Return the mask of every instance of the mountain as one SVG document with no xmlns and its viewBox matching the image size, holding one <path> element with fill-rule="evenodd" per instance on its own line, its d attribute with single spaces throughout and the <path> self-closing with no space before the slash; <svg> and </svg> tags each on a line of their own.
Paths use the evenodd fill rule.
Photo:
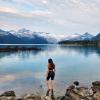
<svg viewBox="0 0 100 100">
<path fill-rule="evenodd" d="M 80 35 L 77 37 L 70 40 L 76 41 L 87 40 L 91 40 L 94 36 L 87 32 L 85 33 L 86 34 Z"/>
<path fill-rule="evenodd" d="M 100 41 L 100 33 L 98 34 L 94 37 L 93 38 L 92 40 L 99 41 Z"/>
<path fill-rule="evenodd" d="M 20 39 L 10 33 L 6 31 L 0 30 L 0 44 L 10 44 L 21 43 L 18 41 L 22 41 Z"/>
<path fill-rule="evenodd" d="M 46 40 L 48 39 L 44 39 L 46 38 L 40 36 L 37 34 L 35 34 L 28 30 L 25 29 L 21 29 L 17 31 L 17 32 L 12 30 L 8 32 L 9 31 L 6 31 L 0 30 L 0 44 L 45 44 L 50 43 Z"/>
<path fill-rule="evenodd" d="M 33 38 L 32 33 L 30 30 L 23 28 L 21 29 L 20 29 L 17 31 L 12 30 L 10 31 L 9 32 L 14 35 L 18 37 L 26 37 Z"/>
<path fill-rule="evenodd" d="M 81 35 L 76 33 L 74 34 L 68 34 L 66 38 L 65 36 L 65 40 L 64 38 L 63 41 L 73 41 L 80 37 Z"/>
<path fill-rule="evenodd" d="M 48 43 L 58 43 L 59 41 L 72 39 L 81 36 L 78 34 L 54 34 L 43 32 L 33 32 L 24 28 L 21 28 L 23 29 L 19 29 L 18 31 L 12 31 L 14 30 L 8 31 L 11 33 L 17 37 L 18 37 L 25 41 L 26 40 L 28 39 L 28 42 L 31 38 L 32 40 L 38 38 L 39 41 L 39 37 L 40 38 L 44 40 Z"/>
<path fill-rule="evenodd" d="M 94 40 L 99 38 L 98 37 L 100 38 L 100 34 L 97 35 L 97 37 L 95 37 L 87 32 L 84 34 L 83 35 L 75 33 L 76 34 L 54 34 L 43 32 L 33 32 L 27 29 L 23 28 L 21 29 L 17 30 L 19 31 L 13 31 L 15 30 L 8 31 L 0 30 L 0 44 L 54 44 L 65 41 L 81 41 L 90 40 L 94 38 Z"/>
<path fill-rule="evenodd" d="M 81 40 L 91 40 L 94 36 L 87 32 L 85 34 L 81 35 Z"/>
<path fill-rule="evenodd" d="M 40 42 L 43 41 L 45 41 L 41 43 L 47 43 L 45 44 L 50 43 L 58 43 L 58 41 L 63 40 L 66 38 L 68 38 L 68 35 L 63 35 L 65 34 L 61 35 L 63 34 L 54 34 L 43 32 L 33 32 L 24 28 L 21 28 L 23 29 L 19 29 L 18 31 L 12 31 L 14 30 L 9 31 L 10 33 L 21 39 L 25 41 L 28 40 L 28 41 L 33 40 L 35 40 L 34 44 L 35 43 L 37 43 L 37 42 L 41 44 Z M 43 39 L 41 40 L 38 39 Z M 38 40 L 36 40 L 36 39 L 37 39 Z"/>
<path fill-rule="evenodd" d="M 76 34 L 76 37 L 70 38 L 64 39 L 66 40 L 59 41 L 59 43 L 73 43 L 77 41 L 77 42 L 80 41 L 88 41 L 92 40 L 92 39 L 94 36 L 87 32 L 85 34 L 81 35 L 80 34 Z"/>
<path fill-rule="evenodd" d="M 15 31 L 10 30 L 12 31 L 8 31 L 13 34 L 17 37 L 21 39 L 26 43 L 26 41 L 29 42 L 30 40 L 30 43 L 37 44 L 37 43 L 40 44 L 55 43 L 58 42 L 52 37 L 47 35 L 50 33 L 40 32 L 33 32 L 24 28 L 22 28 L 23 29 L 19 29 L 17 32 Z"/>
</svg>

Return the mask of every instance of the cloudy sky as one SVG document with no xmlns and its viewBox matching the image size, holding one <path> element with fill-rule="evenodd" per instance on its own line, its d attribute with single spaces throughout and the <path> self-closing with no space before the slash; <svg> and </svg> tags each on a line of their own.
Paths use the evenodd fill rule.
<svg viewBox="0 0 100 100">
<path fill-rule="evenodd" d="M 80 33 L 82 34 L 86 32 L 89 32 L 93 34 L 96 34 L 100 32 L 100 0 L 0 0 L 0 28 L 6 30 L 16 30 L 24 27 L 33 31 L 39 31 L 53 33 L 59 33 L 63 34 L 71 33 L 69 34 L 76 33 Z"/>
</svg>

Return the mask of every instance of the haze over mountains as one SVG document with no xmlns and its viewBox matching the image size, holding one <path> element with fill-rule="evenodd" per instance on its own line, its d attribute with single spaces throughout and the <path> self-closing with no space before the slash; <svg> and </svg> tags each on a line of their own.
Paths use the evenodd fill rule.
<svg viewBox="0 0 100 100">
<path fill-rule="evenodd" d="M 0 29 L 0 44 L 55 44 L 61 41 L 79 41 L 83 40 L 81 41 L 89 40 L 93 40 L 95 41 L 100 40 L 100 32 L 98 35 L 94 36 L 91 34 L 87 32 L 84 34 L 83 35 L 79 34 L 54 34 L 43 32 L 33 32 L 27 29 L 23 28 L 21 29 L 20 29 L 17 31 L 12 30 L 10 31 L 5 31 Z"/>
</svg>

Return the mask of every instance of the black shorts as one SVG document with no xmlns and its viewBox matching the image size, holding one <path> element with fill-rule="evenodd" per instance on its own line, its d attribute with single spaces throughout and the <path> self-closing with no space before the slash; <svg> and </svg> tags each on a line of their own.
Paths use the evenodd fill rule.
<svg viewBox="0 0 100 100">
<path fill-rule="evenodd" d="M 54 71 L 49 71 L 49 72 L 46 79 L 48 81 L 51 77 L 51 80 L 54 80 L 55 75 Z"/>
</svg>

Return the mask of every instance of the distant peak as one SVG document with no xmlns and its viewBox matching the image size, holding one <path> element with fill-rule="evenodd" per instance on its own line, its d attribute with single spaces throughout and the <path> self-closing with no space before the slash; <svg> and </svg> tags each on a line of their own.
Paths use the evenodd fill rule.
<svg viewBox="0 0 100 100">
<path fill-rule="evenodd" d="M 99 35 L 100 35 L 100 33 L 96 34 Z"/>
<path fill-rule="evenodd" d="M 82 35 L 84 36 L 94 36 L 88 32 L 87 32 Z"/>
<path fill-rule="evenodd" d="M 88 32 L 84 33 L 84 35 L 91 35 L 89 34 L 91 33 Z"/>
<path fill-rule="evenodd" d="M 19 29 L 18 32 L 18 33 L 22 33 L 29 32 L 31 31 L 25 28 L 21 28 L 23 29 Z"/>
</svg>

